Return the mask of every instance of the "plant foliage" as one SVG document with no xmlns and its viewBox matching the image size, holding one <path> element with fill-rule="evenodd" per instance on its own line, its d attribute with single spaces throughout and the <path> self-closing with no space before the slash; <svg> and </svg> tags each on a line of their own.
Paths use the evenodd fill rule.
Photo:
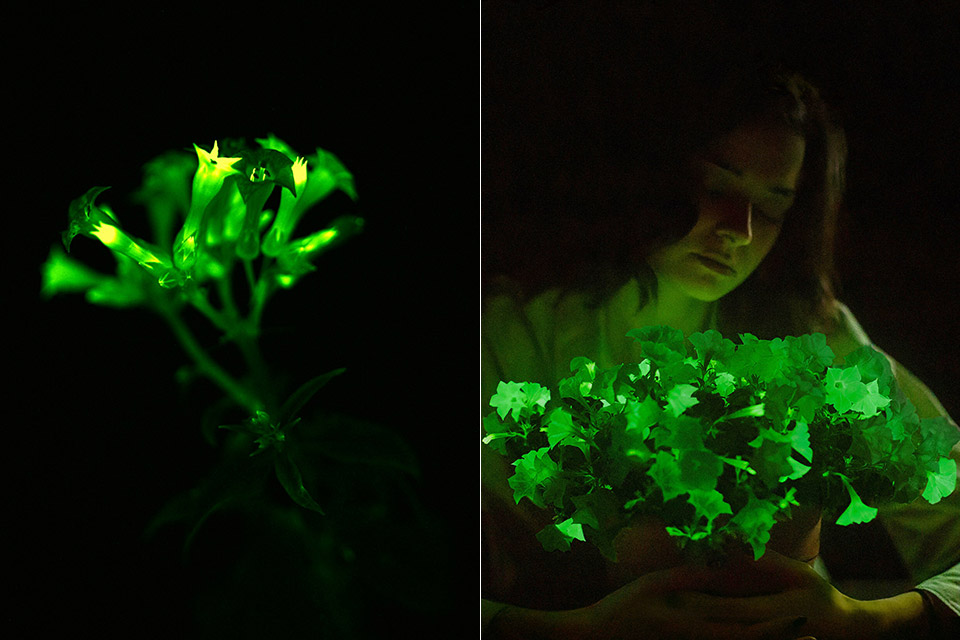
<svg viewBox="0 0 960 640">
<path fill-rule="evenodd" d="M 495 410 L 484 419 L 484 442 L 512 460 L 515 471 L 509 480 L 516 502 L 525 499 L 554 513 L 554 522 L 537 535 L 546 550 L 566 550 L 574 540 L 590 542 L 614 560 L 613 538 L 635 515 L 656 515 L 682 548 L 717 550 L 733 538 L 748 544 L 757 558 L 763 555 L 774 523 L 790 517 L 792 506 L 815 504 L 840 525 L 868 522 L 877 516 L 876 504 L 924 499 L 934 504 L 954 490 L 957 463 L 946 456 L 960 434 L 945 418 L 922 419 L 896 385 L 887 357 L 867 345 L 849 355 L 842 366 L 834 366 L 834 354 L 821 333 L 765 341 L 744 333 L 737 344 L 713 330 L 689 336 L 669 327 L 648 327 L 628 333 L 642 345 L 643 361 L 603 368 L 585 357 L 575 358 L 554 392 L 534 382 L 501 382 L 489 403 Z"/>
</svg>

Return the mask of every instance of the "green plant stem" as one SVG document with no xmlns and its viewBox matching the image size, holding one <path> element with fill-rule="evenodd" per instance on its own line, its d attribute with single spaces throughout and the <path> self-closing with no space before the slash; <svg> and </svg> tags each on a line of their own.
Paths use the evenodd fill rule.
<svg viewBox="0 0 960 640">
<path fill-rule="evenodd" d="M 207 353 L 197 342 L 192 333 L 183 321 L 176 313 L 164 310 L 163 315 L 180 343 L 202 373 L 221 388 L 236 403 L 252 413 L 262 408 L 262 404 L 256 396 L 238 382 L 210 357 Z"/>
<path fill-rule="evenodd" d="M 269 292 L 269 278 L 264 274 L 269 274 L 270 258 L 264 256 L 259 278 L 251 290 L 250 313 L 249 320 L 251 325 L 258 334 L 263 310 L 265 306 Z"/>
<path fill-rule="evenodd" d="M 250 317 L 242 319 L 234 298 L 230 279 L 220 279 L 217 284 L 220 298 L 226 313 L 231 322 L 231 329 L 228 336 L 235 341 L 244 358 L 260 397 L 265 399 L 268 408 L 272 403 L 272 387 L 269 376 L 269 370 L 262 355 L 257 339 L 259 334 L 259 317 L 262 307 L 260 281 L 254 282 L 252 262 L 244 260 L 245 271 L 250 287 Z"/>
<path fill-rule="evenodd" d="M 210 320 L 212 324 L 222 331 L 229 334 L 233 329 L 231 321 L 224 318 L 223 315 L 212 306 L 203 294 L 198 291 L 192 291 L 188 298 L 191 304 L 206 317 Z M 169 315 L 165 312 L 164 315 Z"/>
<path fill-rule="evenodd" d="M 233 324 L 239 323 L 240 317 L 233 296 L 231 279 L 228 276 L 217 280 L 218 293 L 222 304 L 225 311 L 231 319 Z"/>
<path fill-rule="evenodd" d="M 251 303 L 253 299 L 253 293 L 256 289 L 256 283 L 257 281 L 253 271 L 252 261 L 245 259 L 242 261 L 244 265 L 244 271 L 246 275 L 251 297 Z"/>
<path fill-rule="evenodd" d="M 263 398 L 269 411 L 274 410 L 274 395 L 268 369 L 256 338 L 247 333 L 238 334 L 237 343 L 249 369 L 258 393 L 259 397 Z"/>
</svg>

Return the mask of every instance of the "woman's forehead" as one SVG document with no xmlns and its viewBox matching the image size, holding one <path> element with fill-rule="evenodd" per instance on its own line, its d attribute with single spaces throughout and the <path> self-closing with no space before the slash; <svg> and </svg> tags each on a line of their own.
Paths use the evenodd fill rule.
<svg viewBox="0 0 960 640">
<path fill-rule="evenodd" d="M 749 174 L 765 182 L 776 183 L 787 188 L 794 188 L 798 182 L 803 162 L 806 146 L 803 137 L 783 123 L 761 121 L 743 125 L 721 137 L 713 144 L 708 147 L 705 159 L 738 174 Z"/>
</svg>

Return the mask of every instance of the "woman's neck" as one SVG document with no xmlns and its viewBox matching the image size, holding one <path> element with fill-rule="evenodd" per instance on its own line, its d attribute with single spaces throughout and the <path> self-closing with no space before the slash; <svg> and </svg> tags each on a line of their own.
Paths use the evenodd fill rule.
<svg viewBox="0 0 960 640">
<path fill-rule="evenodd" d="M 640 311 L 639 315 L 645 325 L 665 325 L 681 330 L 686 336 L 706 329 L 709 321 L 713 303 L 695 299 L 681 292 L 676 291 L 668 287 L 660 286 L 656 295 Z"/>
<path fill-rule="evenodd" d="M 713 303 L 696 300 L 681 294 L 674 295 L 667 287 L 660 287 L 657 295 L 646 302 L 643 307 L 638 308 L 637 304 L 640 297 L 640 285 L 634 278 L 609 299 L 605 306 L 604 317 L 607 324 L 605 331 L 609 341 L 609 356 L 611 363 L 633 361 L 640 355 L 633 339 L 625 336 L 629 330 L 648 326 L 666 325 L 680 330 L 686 335 L 705 330 L 709 325 Z"/>
</svg>

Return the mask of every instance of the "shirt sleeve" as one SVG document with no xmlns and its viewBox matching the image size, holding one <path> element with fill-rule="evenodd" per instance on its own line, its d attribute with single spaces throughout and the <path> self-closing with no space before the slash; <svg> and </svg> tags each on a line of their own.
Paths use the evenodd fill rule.
<svg viewBox="0 0 960 640">
<path fill-rule="evenodd" d="M 958 464 L 957 490 L 934 505 L 920 499 L 911 503 L 891 505 L 880 508 L 880 520 L 909 572 L 915 585 L 935 595 L 954 612 L 960 614 L 960 510 L 960 464 Z M 901 390 L 914 406 L 921 418 L 944 416 L 957 429 L 956 421 L 952 420 L 933 392 L 898 362 L 888 355 L 894 375 Z M 868 344 L 881 351 L 869 338 L 852 313 L 845 305 L 838 303 L 837 332 L 834 338 L 835 352 L 840 358 L 861 345 Z M 951 450 L 951 457 L 960 462 L 960 443 Z"/>
<path fill-rule="evenodd" d="M 917 589 L 929 592 L 934 595 L 948 608 L 957 616 L 960 616 L 960 563 L 942 573 L 918 584 Z"/>
</svg>

